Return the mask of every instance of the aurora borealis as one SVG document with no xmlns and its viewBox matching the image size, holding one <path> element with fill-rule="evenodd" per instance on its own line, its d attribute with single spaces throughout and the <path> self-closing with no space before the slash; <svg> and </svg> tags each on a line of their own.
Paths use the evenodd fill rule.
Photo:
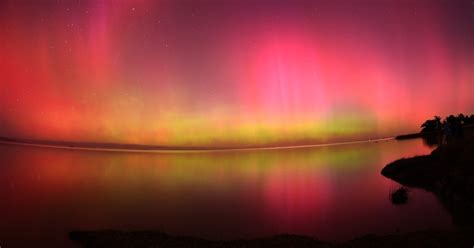
<svg viewBox="0 0 474 248">
<path fill-rule="evenodd" d="M 474 111 L 474 31 L 471 1 L 210 1 L 78 1 L 1 1 L 0 7 L 0 136 L 72 141 L 107 142 L 179 146 L 220 146 L 302 144 L 384 137 L 406 132 L 418 131 L 419 124 L 431 116 Z"/>
</svg>

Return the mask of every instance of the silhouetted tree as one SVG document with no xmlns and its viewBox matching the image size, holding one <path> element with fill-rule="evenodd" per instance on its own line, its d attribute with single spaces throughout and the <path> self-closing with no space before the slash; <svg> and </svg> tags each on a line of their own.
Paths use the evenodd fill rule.
<svg viewBox="0 0 474 248">
<path fill-rule="evenodd" d="M 474 123 L 474 115 L 469 115 L 471 116 L 465 116 L 464 119 L 463 124 L 466 125 L 473 125 Z"/>
<path fill-rule="evenodd" d="M 443 122 L 443 126 L 444 142 L 450 142 L 456 138 L 460 138 L 464 137 L 464 126 L 466 122 L 466 118 L 463 114 L 459 114 L 458 116 L 451 115 L 445 118 Z"/>
<path fill-rule="evenodd" d="M 420 131 L 423 133 L 428 133 L 437 132 L 441 131 L 442 124 L 441 121 L 441 117 L 437 116 L 434 116 L 434 119 L 431 119 L 424 122 L 421 126 L 422 130 Z"/>
</svg>

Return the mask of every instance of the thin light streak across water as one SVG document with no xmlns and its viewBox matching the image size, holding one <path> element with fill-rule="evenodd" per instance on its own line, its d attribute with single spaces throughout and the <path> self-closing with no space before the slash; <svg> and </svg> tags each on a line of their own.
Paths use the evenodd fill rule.
<svg viewBox="0 0 474 248">
<path fill-rule="evenodd" d="M 320 147 L 335 146 L 357 144 L 392 140 L 395 137 L 387 137 L 385 138 L 365 140 L 319 144 L 298 145 L 286 146 L 258 147 L 232 148 L 221 147 L 199 148 L 189 148 L 185 147 L 179 148 L 168 148 L 164 147 L 160 148 L 147 148 L 139 149 L 117 148 L 97 147 L 88 147 L 87 144 L 61 145 L 53 145 L 30 142 L 14 141 L 0 140 L 0 143 L 6 144 L 26 146 L 39 147 L 74 150 L 95 151 L 120 152 L 156 153 L 204 153 L 219 152 L 242 151 L 276 150 L 294 149 L 298 149 Z M 125 148 L 128 144 L 119 144 Z"/>
</svg>

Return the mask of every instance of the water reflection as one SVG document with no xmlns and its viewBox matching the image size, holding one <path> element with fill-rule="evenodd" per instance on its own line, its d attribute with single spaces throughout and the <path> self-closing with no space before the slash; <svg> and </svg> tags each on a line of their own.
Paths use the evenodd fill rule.
<svg viewBox="0 0 474 248">
<path fill-rule="evenodd" d="M 410 192 L 414 200 L 401 207 L 392 206 L 386 195 L 399 185 L 380 175 L 381 168 L 390 161 L 403 157 L 428 153 L 431 148 L 424 146 L 421 140 L 406 141 L 389 141 L 365 144 L 288 150 L 177 154 L 151 154 L 79 151 L 0 145 L 0 192 L 2 197 L 0 208 L 0 240 L 5 247 L 45 241 L 60 245 L 71 245 L 67 238 L 67 232 L 73 230 L 117 229 L 136 230 L 161 230 L 174 234 L 194 235 L 213 239 L 251 237 L 284 233 L 306 234 L 325 240 L 343 240 L 367 233 L 388 233 L 398 230 L 413 230 L 431 227 L 451 227 L 450 217 L 432 194 L 415 189 Z"/>
</svg>

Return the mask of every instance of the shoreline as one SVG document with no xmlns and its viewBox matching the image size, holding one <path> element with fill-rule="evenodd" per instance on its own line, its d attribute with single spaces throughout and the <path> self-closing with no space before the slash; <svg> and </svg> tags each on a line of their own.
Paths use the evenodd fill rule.
<svg viewBox="0 0 474 248">
<path fill-rule="evenodd" d="M 69 239 L 76 244 L 85 247 L 166 247 L 257 247 L 300 247 L 333 248 L 373 248 L 378 247 L 383 248 L 406 247 L 410 248 L 419 247 L 453 247 L 451 248 L 471 247 L 474 243 L 474 228 L 461 228 L 450 230 L 428 230 L 382 235 L 367 234 L 345 242 L 339 242 L 323 241 L 307 236 L 302 235 L 284 234 L 252 239 L 218 240 L 211 240 L 188 236 L 176 236 L 157 231 L 126 231 L 110 230 L 88 231 L 73 231 L 69 233 Z"/>
<path fill-rule="evenodd" d="M 431 137 L 436 135 L 440 135 L 440 133 L 438 132 L 429 132 L 421 133 L 423 132 L 418 132 L 416 133 L 411 133 L 398 135 L 394 137 L 397 140 L 404 140 L 420 138 Z M 462 127 L 467 130 L 474 129 L 474 125 L 466 125 Z"/>
<path fill-rule="evenodd" d="M 457 226 L 474 226 L 474 133 L 470 133 L 467 137 L 456 139 L 446 144 L 440 145 L 428 155 L 424 155 L 399 159 L 388 164 L 382 169 L 381 174 L 386 177 L 405 186 L 420 188 L 430 192 L 434 193 L 452 217 L 453 223 Z"/>
<path fill-rule="evenodd" d="M 398 140 L 407 140 L 411 139 L 422 138 L 426 136 L 432 135 L 434 134 L 425 134 L 418 132 L 420 133 L 412 133 L 399 135 L 395 136 L 395 139 Z"/>
</svg>

